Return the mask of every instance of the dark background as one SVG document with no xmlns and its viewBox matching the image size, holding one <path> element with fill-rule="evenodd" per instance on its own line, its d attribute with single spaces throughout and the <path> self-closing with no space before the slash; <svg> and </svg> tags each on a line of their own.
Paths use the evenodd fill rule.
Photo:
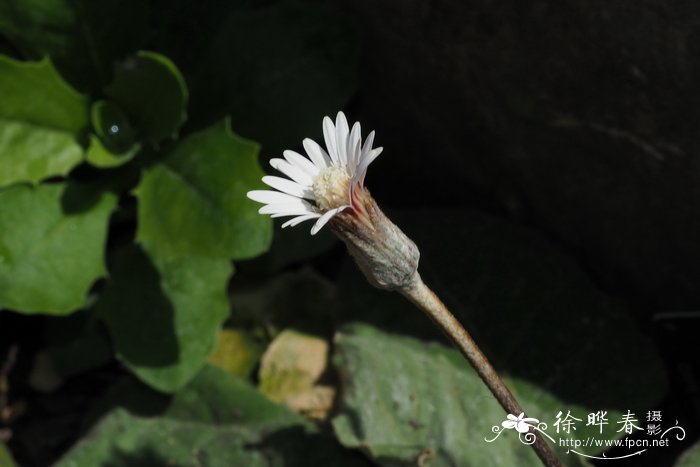
<svg viewBox="0 0 700 467">
<path fill-rule="evenodd" d="M 336 0 L 332 5 L 352 22 L 360 42 L 356 92 L 344 108 L 350 119 L 377 131 L 377 144 L 386 148 L 371 168 L 366 181 L 376 199 L 390 210 L 469 208 L 536 232 L 544 241 L 568 255 L 601 291 L 626 304 L 637 326 L 656 344 L 671 384 L 667 395 L 657 408 L 680 421 L 689 434 L 682 445 L 635 460 L 633 465 L 669 465 L 700 434 L 700 370 L 698 336 L 700 329 L 700 118 L 700 3 L 691 1 L 633 0 L 498 1 L 482 0 Z M 113 380 L 114 364 L 74 380 L 56 396 L 36 396 L 23 384 L 30 362 L 21 360 L 12 375 L 29 400 L 46 406 L 17 427 L 30 434 L 40 426 L 62 431 L 66 413 L 83 411 L 90 394 Z M 157 34 L 147 40 L 161 50 L 178 54 L 173 59 L 187 73 L 188 60 L 196 59 L 197 41 L 186 38 L 214 28 L 222 2 L 210 2 L 210 6 L 190 11 L 162 5 L 163 14 L 153 20 L 156 31 L 197 24 L 183 34 L 183 44 L 161 44 Z M 24 355 L 42 346 L 36 318 L 2 315 L 0 343 L 20 343 Z M 340 245 L 311 262 L 328 277 L 336 277 L 344 254 Z M 50 460 L 68 446 L 64 438 L 42 446 Z M 197 128 L 197 107 L 207 109 L 207 100 L 193 101 L 191 128 Z M 282 142 L 297 141 L 306 135 L 296 135 Z M 561 313 L 566 314 L 569 304 L 561 303 Z"/>
</svg>

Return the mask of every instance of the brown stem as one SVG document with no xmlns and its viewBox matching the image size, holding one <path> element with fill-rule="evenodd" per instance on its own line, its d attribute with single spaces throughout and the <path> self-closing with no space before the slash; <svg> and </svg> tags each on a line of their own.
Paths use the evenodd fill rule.
<svg viewBox="0 0 700 467">
<path fill-rule="evenodd" d="M 433 291 L 424 284 L 419 274 L 416 272 L 412 283 L 400 292 L 429 316 L 448 337 L 470 363 L 506 412 L 517 416 L 524 411 L 471 336 Z M 535 443 L 531 445 L 544 465 L 550 467 L 563 466 L 556 455 L 540 436 L 536 436 Z"/>
</svg>

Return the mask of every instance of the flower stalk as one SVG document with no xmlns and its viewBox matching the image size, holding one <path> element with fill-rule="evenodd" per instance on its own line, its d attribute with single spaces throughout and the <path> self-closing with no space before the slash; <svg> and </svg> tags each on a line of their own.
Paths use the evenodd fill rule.
<svg viewBox="0 0 700 467">
<path fill-rule="evenodd" d="M 328 116 L 323 119 L 323 131 L 327 151 L 311 139 L 305 139 L 302 144 L 309 158 L 292 151 L 283 151 L 284 159 L 271 159 L 270 164 L 289 179 L 268 175 L 261 180 L 275 190 L 255 190 L 248 193 L 250 199 L 265 204 L 258 212 L 276 217 L 293 217 L 281 226 L 293 226 L 306 221 L 315 221 L 310 233 L 314 235 L 327 224 L 344 243 L 361 271 L 372 285 L 381 289 L 400 292 L 433 320 L 467 359 L 508 414 L 520 414 L 524 412 L 516 400 L 470 335 L 443 303 L 423 282 L 417 270 L 420 254 L 416 246 L 381 210 L 364 185 L 367 168 L 381 152 L 383 148 L 373 148 L 374 132 L 362 143 L 360 124 L 356 122 L 350 130 L 344 114 L 339 112 L 334 123 Z M 548 467 L 561 465 L 555 454 L 541 438 L 536 436 L 532 446 L 543 463 Z"/>
<path fill-rule="evenodd" d="M 451 341 L 469 362 L 505 411 L 509 414 L 522 414 L 524 411 L 482 351 L 468 332 L 431 289 L 425 285 L 417 271 L 410 284 L 400 291 L 403 295 L 430 318 Z M 548 467 L 562 466 L 556 455 L 544 441 L 542 437 L 536 435 L 535 441 L 532 447 L 544 465 Z"/>
</svg>

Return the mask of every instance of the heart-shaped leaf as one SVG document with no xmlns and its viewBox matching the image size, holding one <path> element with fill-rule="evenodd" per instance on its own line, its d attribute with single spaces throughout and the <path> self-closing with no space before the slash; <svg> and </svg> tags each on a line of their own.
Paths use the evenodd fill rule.
<svg viewBox="0 0 700 467">
<path fill-rule="evenodd" d="M 261 187 L 262 172 L 257 161 L 258 145 L 233 134 L 228 127 L 228 122 L 224 121 L 206 130 L 191 135 L 179 142 L 175 148 L 158 163 L 146 169 L 135 193 L 139 201 L 137 240 L 162 257 L 190 255 L 224 259 L 241 259 L 253 257 L 267 250 L 271 239 L 271 221 L 257 213 L 258 205 L 245 197 L 249 190 Z"/>
<path fill-rule="evenodd" d="M 215 343 L 218 331 L 229 313 L 226 289 L 232 269 L 229 261 L 198 257 L 158 258 L 154 255 L 148 256 L 139 247 L 131 246 L 116 253 L 110 265 L 109 281 L 96 306 L 96 311 L 105 321 L 112 336 L 117 356 L 142 380 L 160 391 L 173 392 L 188 382 L 204 364 Z"/>
</svg>

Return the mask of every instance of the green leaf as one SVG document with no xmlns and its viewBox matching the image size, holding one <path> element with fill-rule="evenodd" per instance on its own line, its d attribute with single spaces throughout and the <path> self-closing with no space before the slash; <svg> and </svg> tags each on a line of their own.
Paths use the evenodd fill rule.
<svg viewBox="0 0 700 467">
<path fill-rule="evenodd" d="M 0 88 L 3 94 L 3 98 L 0 102 L 0 114 L 4 118 L 75 134 L 86 128 L 88 122 L 87 101 L 85 97 L 74 90 L 61 79 L 50 60 L 46 59 L 38 62 L 22 62 L 0 55 Z"/>
<path fill-rule="evenodd" d="M 269 423 L 277 425 L 301 425 L 311 429 L 314 425 L 301 416 L 290 411 L 282 405 L 272 402 L 242 377 L 232 375 L 212 365 L 205 365 L 193 380 L 173 397 L 172 402 L 163 415 L 171 419 L 221 425 L 230 424 L 254 424 Z"/>
<path fill-rule="evenodd" d="M 160 162 L 146 169 L 136 192 L 139 202 L 139 224 L 137 237 L 145 250 L 128 250 L 115 259 L 111 282 L 98 305 L 98 311 L 104 318 L 113 336 L 118 355 L 144 382 L 161 391 L 173 392 L 187 382 L 202 365 L 213 348 L 218 330 L 229 312 L 226 289 L 231 272 L 230 259 L 247 257 L 260 253 L 269 243 L 270 221 L 257 214 L 255 205 L 244 196 L 248 190 L 260 186 L 261 171 L 257 163 L 257 145 L 232 135 L 225 122 L 210 129 L 190 136 L 182 141 Z"/>
<path fill-rule="evenodd" d="M 140 418 L 118 410 L 103 419 L 82 443 L 66 454 L 62 460 L 57 463 L 57 467 L 86 467 L 107 464 L 114 467 L 173 465 L 201 465 L 205 461 L 207 466 L 225 466 L 244 465 L 248 466 L 269 465 L 266 460 L 267 453 L 249 449 L 245 446 L 258 444 L 264 441 L 265 436 L 274 434 L 238 427 L 214 427 L 192 422 L 155 418 Z"/>
<path fill-rule="evenodd" d="M 125 111 L 140 140 L 156 142 L 169 138 L 176 138 L 180 127 L 185 120 L 188 94 L 185 82 L 175 64 L 166 57 L 156 53 L 143 51 L 119 64 L 115 70 L 114 81 L 105 89 L 105 93 Z"/>
<path fill-rule="evenodd" d="M 113 384 L 94 404 L 87 416 L 88 426 L 116 408 L 122 408 L 134 415 L 152 417 L 159 416 L 175 420 L 217 424 L 243 424 L 248 423 L 301 424 L 312 427 L 304 418 L 290 411 L 281 405 L 273 403 L 244 379 L 212 365 L 206 364 L 195 377 L 175 394 L 167 396 L 152 389 L 135 378 L 128 376 Z"/>
<path fill-rule="evenodd" d="M 0 110 L 0 186 L 26 181 L 37 182 L 48 177 L 65 174 L 82 160 L 83 151 L 76 139 L 77 135 L 87 127 L 87 99 L 65 84 L 48 59 L 38 62 L 22 62 L 0 55 Z"/>
<path fill-rule="evenodd" d="M 122 165 L 128 162 L 134 158 L 140 149 L 140 145 L 135 145 L 128 150 L 122 153 L 115 153 L 106 147 L 104 145 L 101 140 L 93 135 L 90 135 L 90 143 L 86 155 L 86 161 L 93 166 L 102 169 L 114 168 Z"/>
<path fill-rule="evenodd" d="M 102 0 L 98 2 L 90 0 L 3 0 L 0 4 L 0 32 L 12 41 L 28 58 L 39 59 L 49 55 L 64 75 L 73 83 L 80 87 L 95 90 L 110 81 L 113 61 L 138 48 L 146 35 L 150 1 L 140 0 Z"/>
<path fill-rule="evenodd" d="M 0 190 L 0 307 L 28 313 L 68 314 L 84 306 L 87 292 L 93 283 L 105 274 L 104 253 L 109 217 L 116 204 L 115 195 L 97 193 L 93 189 L 76 184 L 54 184 L 37 186 L 17 185 Z"/>
<path fill-rule="evenodd" d="M 325 5 L 310 2 L 284 1 L 255 8 L 239 9 L 232 7 L 228 14 L 217 26 L 207 50 L 202 50 L 198 66 L 188 77 L 192 88 L 191 118 L 207 124 L 214 118 L 229 114 L 237 132 L 261 142 L 266 152 L 274 154 L 299 145 L 304 137 L 320 135 L 320 116 L 334 114 L 346 104 L 356 88 L 359 52 L 359 45 L 355 30 L 345 15 Z M 175 33 L 180 34 L 180 28 L 174 28 Z"/>
<path fill-rule="evenodd" d="M 346 446 L 363 448 L 379 465 L 407 465 L 423 458 L 432 466 L 453 465 L 466 466 L 501 465 L 536 466 L 542 465 L 529 446 L 522 444 L 515 433 L 504 432 L 493 444 L 485 441 L 494 437 L 492 426 L 500 426 L 506 415 L 479 377 L 457 352 L 437 344 L 430 344 L 410 338 L 390 335 L 366 326 L 348 326 L 336 336 L 336 363 L 342 376 L 343 385 L 338 416 L 332 421 L 338 439 Z M 566 407 L 564 403 L 553 399 L 538 388 L 507 381 L 528 412 L 528 416 L 539 418 L 554 418 L 552 407 Z M 567 465 L 580 465 L 578 458 L 572 454 L 563 459 Z"/>
<path fill-rule="evenodd" d="M 71 135 L 50 129 L 32 127 L 28 124 L 0 118 L 0 187 L 20 182 L 36 182 L 52 176 L 67 174 L 74 166 L 81 162 L 83 155 L 83 150 Z"/>
<path fill-rule="evenodd" d="M 87 432 L 106 415 L 118 408 L 123 409 L 134 415 L 145 417 L 156 417 L 164 413 L 171 403 L 172 395 L 159 392 L 132 375 L 123 375 L 105 391 L 95 397 L 82 419 L 79 432 L 83 434 Z"/>
<path fill-rule="evenodd" d="M 0 443 L 0 467 L 16 467 L 16 463 L 14 461 L 10 452 L 3 443 Z"/>
<path fill-rule="evenodd" d="M 487 446 L 482 437 L 490 435 L 490 424 L 499 424 L 504 417 L 503 410 L 489 396 L 479 378 L 466 367 L 457 368 L 441 351 L 434 352 L 434 346 L 412 339 L 389 335 L 365 326 L 354 326 L 340 331 L 335 340 L 335 362 L 342 377 L 343 384 L 338 416 L 332 422 L 339 441 L 347 446 L 363 447 L 381 465 L 390 465 L 403 460 L 408 462 L 426 454 L 434 465 L 537 465 L 536 457 L 510 437 L 498 447 Z"/>
<path fill-rule="evenodd" d="M 107 416 L 82 440 L 58 462 L 57 467 L 78 467 L 108 464 L 115 467 L 139 465 L 158 465 L 259 466 L 281 465 L 290 466 L 324 465 L 361 466 L 368 464 L 354 453 L 341 449 L 332 438 L 319 433 L 312 424 L 267 399 L 247 382 L 213 367 L 205 367 L 192 382 L 178 393 L 160 418 L 141 418 L 122 409 L 115 410 Z"/>
<path fill-rule="evenodd" d="M 231 132 L 226 121 L 205 130 L 191 135 L 184 139 L 159 163 L 145 170 L 143 177 L 135 192 L 139 202 L 137 240 L 163 257 L 191 255 L 225 259 L 241 259 L 253 257 L 267 250 L 271 239 L 271 221 L 257 213 L 258 205 L 246 198 L 247 191 L 261 187 L 262 172 L 257 161 L 258 146 L 252 142 L 241 138 Z"/>
<path fill-rule="evenodd" d="M 700 443 L 696 443 L 685 451 L 674 465 L 676 467 L 695 467 L 700 465 Z"/>
<path fill-rule="evenodd" d="M 97 101 L 92 105 L 91 112 L 91 121 L 96 134 L 107 148 L 114 153 L 121 154 L 129 150 L 134 146 L 135 142 L 134 132 L 128 119 L 121 108 L 113 102 L 107 101 Z"/>
<path fill-rule="evenodd" d="M 162 259 L 155 255 L 147 256 L 139 247 L 131 246 L 116 253 L 110 265 L 110 279 L 95 309 L 106 323 L 112 336 L 117 355 L 140 379 L 160 391 L 173 392 L 188 382 L 204 364 L 214 345 L 218 331 L 229 313 L 229 307 L 226 290 L 232 267 L 228 261 L 197 257 L 181 257 L 173 259 Z"/>
</svg>

